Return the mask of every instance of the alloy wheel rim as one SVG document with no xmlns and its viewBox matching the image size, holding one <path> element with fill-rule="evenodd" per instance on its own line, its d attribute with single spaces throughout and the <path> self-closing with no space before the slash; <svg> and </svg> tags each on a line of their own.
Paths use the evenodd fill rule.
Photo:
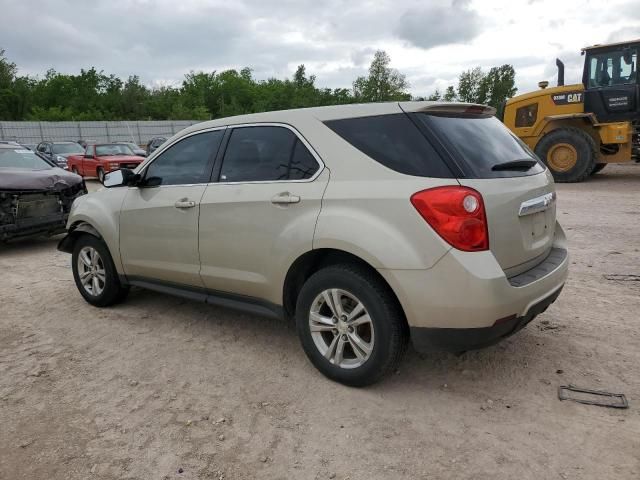
<svg viewBox="0 0 640 480">
<path fill-rule="evenodd" d="M 548 152 L 547 159 L 548 166 L 553 170 L 557 172 L 565 172 L 571 170 L 577 163 L 578 156 L 576 148 L 572 145 L 567 143 L 559 143 L 552 146 Z"/>
<path fill-rule="evenodd" d="M 360 367 L 369 359 L 373 350 L 375 339 L 375 332 L 373 323 L 363 303 L 351 293 L 341 289 L 328 289 L 321 292 L 313 301 L 309 314 L 309 326 L 312 338 L 317 349 L 329 363 L 344 369 L 351 369 Z"/>
<path fill-rule="evenodd" d="M 104 290 L 106 282 L 106 273 L 103 261 L 96 249 L 87 245 L 81 249 L 78 256 L 77 263 L 78 275 L 82 286 L 87 293 L 92 296 L 99 296 Z"/>
</svg>

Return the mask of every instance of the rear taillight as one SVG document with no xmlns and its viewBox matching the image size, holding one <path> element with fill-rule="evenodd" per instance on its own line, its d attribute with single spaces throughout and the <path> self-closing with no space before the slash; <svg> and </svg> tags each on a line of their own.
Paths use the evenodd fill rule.
<svg viewBox="0 0 640 480">
<path fill-rule="evenodd" d="M 465 251 L 483 251 L 489 249 L 489 242 L 485 208 L 481 194 L 470 188 L 459 186 L 446 186 L 433 188 L 415 193 L 411 198 L 411 202 L 418 212 L 441 237 L 455 248 Z"/>
</svg>

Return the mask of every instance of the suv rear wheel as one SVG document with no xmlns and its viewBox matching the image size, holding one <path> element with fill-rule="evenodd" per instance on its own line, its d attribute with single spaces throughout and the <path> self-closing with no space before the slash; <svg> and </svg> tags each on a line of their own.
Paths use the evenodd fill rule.
<svg viewBox="0 0 640 480">
<path fill-rule="evenodd" d="M 353 265 L 339 265 L 325 268 L 312 275 L 303 286 L 296 303 L 296 321 L 298 334 L 308 358 L 326 376 L 341 383 L 352 386 L 363 386 L 371 384 L 396 369 L 406 348 L 407 336 L 403 314 L 395 298 L 386 285 L 374 274 L 366 269 Z"/>
<path fill-rule="evenodd" d="M 102 307 L 110 306 L 123 300 L 128 292 L 128 287 L 123 287 L 120 282 L 110 254 L 103 241 L 90 234 L 83 234 L 75 241 L 72 257 L 72 267 L 74 279 L 77 287 L 81 294 L 87 302 L 95 306 Z"/>
</svg>

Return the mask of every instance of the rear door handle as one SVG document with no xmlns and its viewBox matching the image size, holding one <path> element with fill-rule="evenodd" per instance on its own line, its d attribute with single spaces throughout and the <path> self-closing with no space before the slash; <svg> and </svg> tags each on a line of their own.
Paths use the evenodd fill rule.
<svg viewBox="0 0 640 480">
<path fill-rule="evenodd" d="M 290 204 L 299 203 L 301 199 L 296 195 L 292 195 L 288 192 L 284 192 L 272 197 L 271 202 L 273 204 L 279 205 L 286 204 Z"/>
<path fill-rule="evenodd" d="M 175 202 L 174 207 L 180 209 L 185 209 L 192 208 L 196 206 L 196 202 L 194 201 L 190 201 L 185 198 Z"/>
</svg>

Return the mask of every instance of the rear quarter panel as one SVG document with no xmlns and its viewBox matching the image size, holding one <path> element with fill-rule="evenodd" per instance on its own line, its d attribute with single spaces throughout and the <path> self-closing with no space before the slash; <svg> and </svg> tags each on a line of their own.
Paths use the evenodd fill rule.
<svg viewBox="0 0 640 480">
<path fill-rule="evenodd" d="M 456 184 L 454 180 L 438 179 L 417 179 L 410 177 L 384 181 L 369 181 L 337 180 L 330 182 L 325 195 L 314 238 L 313 248 L 333 248 L 349 252 L 361 258 L 377 269 L 427 269 L 434 265 L 451 247 L 438 235 L 418 213 L 410 202 L 411 195 L 422 190 L 444 185 Z"/>
<path fill-rule="evenodd" d="M 398 173 L 373 160 L 336 134 L 322 123 L 321 119 L 304 118 L 294 124 L 314 147 L 331 173 L 330 179 L 324 195 L 314 237 L 313 248 L 333 248 L 351 253 L 366 261 L 375 268 L 420 269 L 431 268 L 451 247 L 427 223 L 418 213 L 410 202 L 410 197 L 418 191 L 444 185 L 459 185 L 454 178 L 445 179 L 418 177 Z"/>
</svg>

